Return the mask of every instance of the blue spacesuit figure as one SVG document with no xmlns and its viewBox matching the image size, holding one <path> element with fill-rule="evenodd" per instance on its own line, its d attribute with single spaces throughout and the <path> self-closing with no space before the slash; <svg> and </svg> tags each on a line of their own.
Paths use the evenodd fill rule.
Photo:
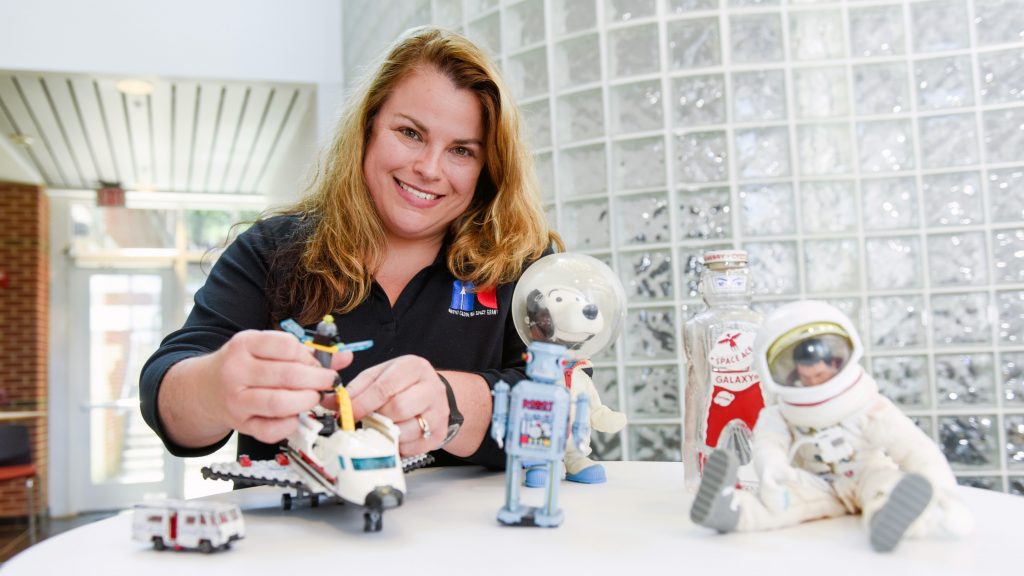
<svg viewBox="0 0 1024 576">
<path fill-rule="evenodd" d="M 562 383 L 564 371 L 574 362 L 566 347 L 559 344 L 536 341 L 530 343 L 528 348 L 526 372 L 528 379 L 519 382 L 513 388 L 503 381 L 495 385 L 491 435 L 507 453 L 506 478 L 506 504 L 498 513 L 498 520 L 505 525 L 530 525 L 546 527 L 558 527 L 565 516 L 558 506 L 558 492 L 560 483 L 561 463 L 565 454 L 569 423 L 570 394 Z M 544 463 L 548 474 L 545 490 L 544 506 L 538 507 L 523 506 L 518 501 L 524 460 L 533 463 Z M 572 438 L 579 446 L 589 441 L 589 397 L 582 393 L 576 400 L 576 415 L 572 427 Z"/>
</svg>

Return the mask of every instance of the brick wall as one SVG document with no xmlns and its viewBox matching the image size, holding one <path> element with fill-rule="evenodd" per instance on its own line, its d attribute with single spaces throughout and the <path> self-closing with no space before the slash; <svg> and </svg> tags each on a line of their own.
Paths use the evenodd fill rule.
<svg viewBox="0 0 1024 576">
<path fill-rule="evenodd" d="M 0 411 L 46 411 L 48 379 L 47 375 L 48 327 L 48 201 L 42 189 L 34 186 L 0 183 L 0 274 L 6 275 L 6 280 L 0 280 Z M 36 494 L 42 494 L 36 506 L 37 511 L 44 509 L 48 454 L 47 425 L 45 416 L 16 421 L 30 426 L 34 459 L 39 469 Z M 0 518 L 26 516 L 27 508 L 23 480 L 0 481 Z"/>
</svg>

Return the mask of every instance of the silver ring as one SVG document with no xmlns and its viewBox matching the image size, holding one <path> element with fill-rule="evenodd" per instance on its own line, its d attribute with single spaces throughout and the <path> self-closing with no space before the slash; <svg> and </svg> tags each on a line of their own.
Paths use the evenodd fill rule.
<svg viewBox="0 0 1024 576">
<path fill-rule="evenodd" d="M 419 414 L 416 419 L 422 433 L 422 438 L 426 439 L 430 438 L 432 433 L 430 428 L 426 420 Z"/>
</svg>

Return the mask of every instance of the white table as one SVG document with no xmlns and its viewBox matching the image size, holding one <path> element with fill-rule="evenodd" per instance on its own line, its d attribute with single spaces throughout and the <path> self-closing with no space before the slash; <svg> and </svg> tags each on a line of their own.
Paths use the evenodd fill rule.
<svg viewBox="0 0 1024 576">
<path fill-rule="evenodd" d="M 538 574 L 643 576 L 668 573 L 674 576 L 796 574 L 881 576 L 885 574 L 972 575 L 1021 574 L 1024 518 L 1024 498 L 964 487 L 961 494 L 976 516 L 977 530 L 967 539 L 904 541 L 892 555 L 873 553 L 857 516 L 826 520 L 772 532 L 719 535 L 689 522 L 690 495 L 684 490 L 681 463 L 606 462 L 610 481 L 603 485 L 562 484 L 560 503 L 566 514 L 562 527 L 551 529 L 500 526 L 495 517 L 504 500 L 504 475 L 473 467 L 417 470 L 408 476 L 408 493 L 403 507 L 385 513 L 382 532 L 364 534 L 361 508 L 323 504 L 318 508 L 300 507 L 287 513 L 279 509 L 280 491 L 263 486 L 213 497 L 239 502 L 246 516 L 247 536 L 229 551 L 206 555 L 196 552 L 157 552 L 131 539 L 131 514 L 123 514 L 61 534 L 19 554 L 0 569 L 2 576 L 53 574 L 101 574 L 199 576 L 218 574 L 331 575 L 363 574 L 444 575 Z M 540 489 L 524 489 L 524 503 L 540 503 Z"/>
</svg>

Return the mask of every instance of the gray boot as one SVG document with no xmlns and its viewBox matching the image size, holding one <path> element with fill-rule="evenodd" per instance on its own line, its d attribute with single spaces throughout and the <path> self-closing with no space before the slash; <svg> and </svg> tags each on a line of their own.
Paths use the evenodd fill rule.
<svg viewBox="0 0 1024 576">
<path fill-rule="evenodd" d="M 727 448 L 713 451 L 704 466 L 702 479 L 689 516 L 693 522 L 716 530 L 721 533 L 731 532 L 735 530 L 739 520 L 739 507 L 735 497 L 738 463 L 737 457 Z"/>
<path fill-rule="evenodd" d="M 889 552 L 899 544 L 909 526 L 921 515 L 931 500 L 933 490 L 929 480 L 918 474 L 908 474 L 898 482 L 886 502 L 870 520 L 870 544 L 876 552 Z"/>
</svg>

